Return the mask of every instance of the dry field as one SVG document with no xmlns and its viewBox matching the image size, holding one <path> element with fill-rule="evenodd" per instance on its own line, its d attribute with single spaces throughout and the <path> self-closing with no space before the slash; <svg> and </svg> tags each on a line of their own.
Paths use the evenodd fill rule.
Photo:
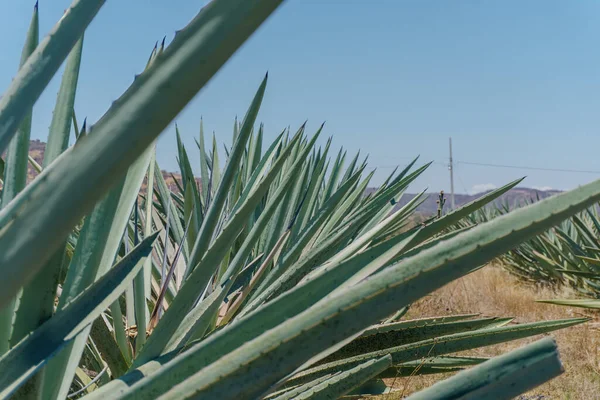
<svg viewBox="0 0 600 400">
<path fill-rule="evenodd" d="M 521 323 L 541 320 L 588 316 L 594 319 L 586 324 L 550 333 L 558 343 L 565 371 L 562 375 L 524 395 L 520 399 L 558 399 L 589 400 L 600 399 L 600 356 L 598 348 L 600 344 L 600 313 L 580 309 L 536 303 L 535 299 L 566 297 L 571 295 L 567 292 L 556 293 L 547 288 L 536 288 L 525 285 L 497 266 L 488 266 L 476 272 L 444 287 L 413 305 L 406 318 L 412 318 L 463 313 L 480 313 L 484 316 L 513 316 L 516 323 Z M 420 376 L 400 378 L 385 383 L 391 384 L 400 391 L 377 397 L 379 399 L 401 399 L 414 392 L 429 386 L 445 376 L 440 375 Z M 493 356 L 501 354 L 536 340 L 540 336 L 532 338 L 488 347 L 463 353 L 480 356 Z"/>
</svg>

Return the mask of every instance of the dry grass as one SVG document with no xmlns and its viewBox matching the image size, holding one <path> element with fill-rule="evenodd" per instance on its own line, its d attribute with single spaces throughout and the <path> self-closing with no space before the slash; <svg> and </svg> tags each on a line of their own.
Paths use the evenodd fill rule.
<svg viewBox="0 0 600 400">
<path fill-rule="evenodd" d="M 600 399 L 600 360 L 598 352 L 600 341 L 600 333 L 597 328 L 600 314 L 581 309 L 556 306 L 534 302 L 535 299 L 566 297 L 573 297 L 567 292 L 556 293 L 546 288 L 534 288 L 524 285 L 499 267 L 487 266 L 481 270 L 445 286 L 412 306 L 407 318 L 415 318 L 463 313 L 480 313 L 484 316 L 515 316 L 515 322 L 520 323 L 544 320 L 588 316 L 595 319 L 588 323 L 550 333 L 556 338 L 565 370 L 561 376 L 533 390 L 523 398 L 534 399 L 583 399 L 587 400 Z M 400 391 L 378 397 L 382 399 L 399 399 L 426 387 L 447 376 L 437 375 L 408 377 L 387 382 Z M 488 347 L 463 353 L 480 356 L 497 356 L 540 338 L 535 337 Z"/>
</svg>

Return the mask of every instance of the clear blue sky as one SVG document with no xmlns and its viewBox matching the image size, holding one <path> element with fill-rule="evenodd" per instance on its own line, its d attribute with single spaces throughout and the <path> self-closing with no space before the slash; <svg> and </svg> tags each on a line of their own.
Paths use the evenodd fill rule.
<svg viewBox="0 0 600 400">
<path fill-rule="evenodd" d="M 289 125 L 295 129 L 307 118 L 311 132 L 326 120 L 325 136 L 333 135 L 335 146 L 370 154 L 370 165 L 380 168 L 375 180 L 379 183 L 392 165 L 404 163 L 420 153 L 422 161 L 436 161 L 412 189 L 417 191 L 427 186 L 432 190 L 449 189 L 447 168 L 448 136 L 453 138 L 455 160 L 473 162 L 599 171 L 600 125 L 600 3 L 596 0 L 565 1 L 545 0 L 515 1 L 288 0 L 240 50 L 176 120 L 193 157 L 197 161 L 194 141 L 202 115 L 208 132 L 215 131 L 219 142 L 230 142 L 234 116 L 242 116 L 265 72 L 269 71 L 269 84 L 259 119 L 265 123 L 267 140 Z M 197 13 L 205 1 L 195 0 L 131 0 L 107 2 L 86 33 L 76 109 L 79 119 L 95 122 L 141 71 L 156 40 L 166 35 L 167 41 Z M 460 193 L 503 183 L 527 174 L 526 186 L 568 189 L 598 178 L 593 174 L 534 171 L 457 164 L 455 189 Z M 4 38 L 0 66 L 0 92 L 4 91 L 15 74 L 34 1 L 5 0 L 0 17 L 0 37 Z M 46 139 L 60 76 L 52 82 L 34 109 L 33 138 Z M 40 0 L 41 33 L 45 35 L 69 5 L 69 0 Z M 174 128 L 168 128 L 159 139 L 158 161 L 163 169 L 176 170 Z"/>
</svg>

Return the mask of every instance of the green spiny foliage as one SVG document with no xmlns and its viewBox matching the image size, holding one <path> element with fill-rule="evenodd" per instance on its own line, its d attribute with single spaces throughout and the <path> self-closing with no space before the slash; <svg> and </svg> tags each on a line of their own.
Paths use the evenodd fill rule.
<svg viewBox="0 0 600 400">
<path fill-rule="evenodd" d="M 581 296 L 596 299 L 600 294 L 600 215 L 598 205 L 596 204 L 574 215 L 539 235 L 528 240 L 501 256 L 499 260 L 506 269 L 524 281 L 537 284 L 543 283 L 553 286 L 566 286 L 572 289 Z M 457 229 L 465 229 L 491 220 L 506 214 L 519 207 L 502 204 L 481 209 L 466 218 L 453 228 Z M 591 305 L 584 301 L 580 303 L 582 307 Z M 540 198 L 527 202 L 532 204 Z"/>
<path fill-rule="evenodd" d="M 445 231 L 517 184 L 518 180 L 462 208 L 443 214 L 444 199 L 441 193 L 438 217 L 415 227 L 407 223 L 422 199 L 422 194 L 401 208 L 397 204 L 401 196 L 430 164 L 413 169 L 416 161 L 390 177 L 369 196 L 363 195 L 374 173 L 365 174 L 366 166 L 357 153 L 345 168 L 346 152 L 340 150 L 333 162 L 330 158 L 331 138 L 322 148 L 317 145 L 323 126 L 310 136 L 304 124 L 292 135 L 286 129 L 264 150 L 265 131 L 257 119 L 267 83 L 265 76 L 242 121 L 234 123 L 233 143 L 220 155 L 215 137 L 207 145 L 201 121 L 199 135 L 200 184 L 196 180 L 188 152 L 177 127 L 178 160 L 182 178 L 171 191 L 154 156 L 157 136 L 258 26 L 277 8 L 281 0 L 213 0 L 168 46 L 156 44 L 142 74 L 93 127 L 79 129 L 73 109 L 83 45 L 83 32 L 104 1 L 76 0 L 48 39 L 37 47 L 37 6 L 25 48 L 23 66 L 0 102 L 0 147 L 9 149 L 3 175 L 5 184 L 0 215 L 0 264 L 5 278 L 0 284 L 0 397 L 148 399 L 225 398 L 334 398 L 366 387 L 387 377 L 457 371 L 484 362 L 482 358 L 449 356 L 456 352 L 544 333 L 584 322 L 585 318 L 512 325 L 510 318 L 477 318 L 465 315 L 402 321 L 409 304 L 600 200 L 599 181 L 473 228 L 449 233 Z M 48 151 L 39 176 L 25 188 L 19 178 L 30 159 L 12 141 L 28 136 L 31 108 L 64 59 L 68 59 L 48 140 Z M 556 374 L 543 373 L 554 359 L 531 366 L 540 383 Z M 479 366 L 485 370 L 501 374 L 505 359 Z M 67 147 L 73 122 L 77 145 Z M 493 383 L 483 383 L 480 393 L 493 393 Z M 515 385 L 516 393 L 531 386 Z"/>
<path fill-rule="evenodd" d="M 423 391 L 407 398 L 411 400 L 436 400 L 460 398 L 467 398 L 508 400 L 513 398 L 524 391 L 529 390 L 550 379 L 562 373 L 563 368 L 559 358 L 556 343 L 551 339 L 547 338 L 484 363 L 470 370 L 461 372 L 449 379 L 438 383 Z"/>
</svg>

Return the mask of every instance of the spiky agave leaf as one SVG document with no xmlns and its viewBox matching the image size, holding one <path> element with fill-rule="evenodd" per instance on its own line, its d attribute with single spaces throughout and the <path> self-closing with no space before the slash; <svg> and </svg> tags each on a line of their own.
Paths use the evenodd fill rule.
<svg viewBox="0 0 600 400">
<path fill-rule="evenodd" d="M 3 207 L 11 201 L 26 185 L 27 173 L 27 161 L 29 149 L 29 144 L 31 128 L 32 106 L 30 106 L 20 125 L 16 136 L 10 141 L 3 170 L 3 182 L 1 200 L 1 206 Z M 13 323 L 16 299 L 12 299 L 8 304 L 0 307 L 0 355 L 4 354 L 9 348 L 9 343 L 13 328 Z M 25 44 L 23 48 L 21 57 L 20 68 L 24 65 L 28 58 L 33 52 L 38 44 L 39 36 L 39 20 L 37 2 L 33 12 L 32 19 L 28 30 Z"/>
<path fill-rule="evenodd" d="M 510 399 L 539 385 L 559 375 L 564 371 L 559 358 L 556 343 L 551 339 L 546 338 L 501 356 L 496 357 L 478 366 L 466 371 L 461 372 L 449 379 L 440 382 L 425 390 L 408 397 L 411 400 L 429 400 L 463 398 L 492 399 Z"/>
</svg>

